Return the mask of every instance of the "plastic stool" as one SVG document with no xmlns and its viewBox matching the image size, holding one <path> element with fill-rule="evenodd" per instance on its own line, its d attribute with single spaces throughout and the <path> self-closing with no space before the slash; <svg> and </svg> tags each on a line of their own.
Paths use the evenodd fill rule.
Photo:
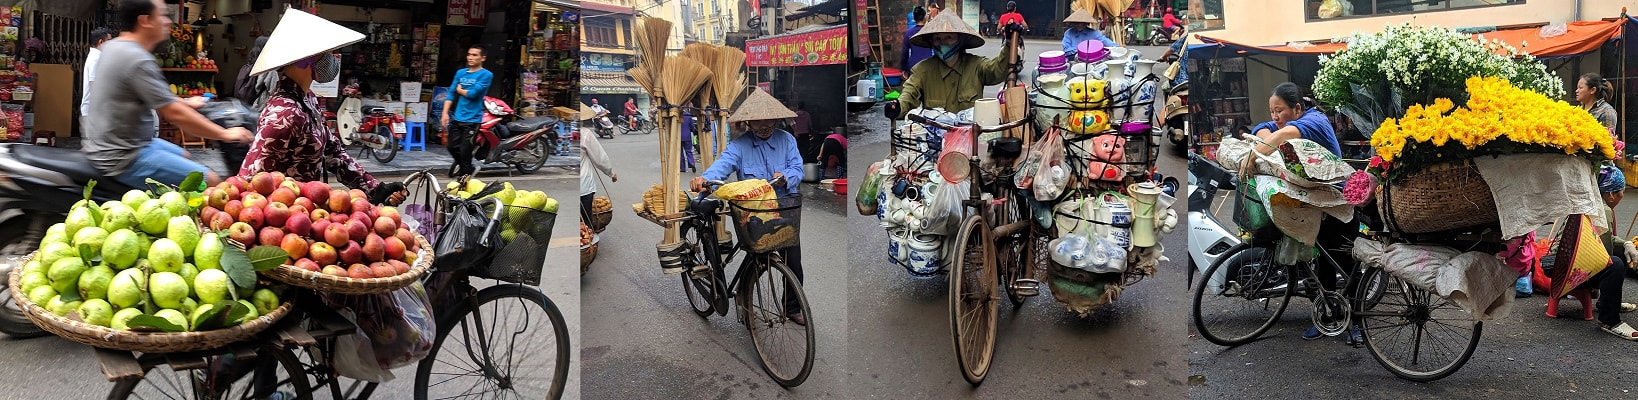
<svg viewBox="0 0 1638 400">
<path fill-rule="evenodd" d="M 425 151 L 426 143 L 426 137 L 425 124 L 420 122 L 406 122 L 406 132 L 405 137 L 399 142 L 405 151 Z"/>
</svg>

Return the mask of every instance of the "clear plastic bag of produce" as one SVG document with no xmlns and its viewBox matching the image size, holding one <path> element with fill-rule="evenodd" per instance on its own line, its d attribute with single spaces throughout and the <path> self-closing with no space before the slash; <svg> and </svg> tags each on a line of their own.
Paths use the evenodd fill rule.
<svg viewBox="0 0 1638 400">
<path fill-rule="evenodd" d="M 868 216 L 877 214 L 879 205 L 878 200 L 878 193 L 883 179 L 879 173 L 883 166 L 883 162 L 875 162 L 866 170 L 865 179 L 859 190 L 855 195 L 855 205 L 860 215 Z"/>
<path fill-rule="evenodd" d="M 931 234 L 943 234 L 954 232 L 965 215 L 963 202 L 970 197 L 970 186 L 965 183 L 937 185 L 937 189 L 929 203 L 923 222 L 923 232 Z"/>
<path fill-rule="evenodd" d="M 436 328 L 427 292 L 419 282 L 407 287 L 383 294 L 361 295 L 322 295 L 324 302 L 358 327 L 357 331 L 338 340 L 334 363 L 338 373 L 349 378 L 373 382 L 385 382 L 395 378 L 391 370 L 418 362 L 430 353 L 435 340 Z"/>
</svg>

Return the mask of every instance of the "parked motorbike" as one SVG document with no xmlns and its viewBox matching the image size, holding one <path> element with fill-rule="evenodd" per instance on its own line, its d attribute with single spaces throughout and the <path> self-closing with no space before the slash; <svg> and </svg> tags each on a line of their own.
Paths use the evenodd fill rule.
<svg viewBox="0 0 1638 400">
<path fill-rule="evenodd" d="M 558 140 L 555 129 L 561 121 L 554 116 L 542 116 L 523 118 L 516 115 L 513 109 L 502 100 L 491 97 L 485 97 L 485 111 L 475 143 L 473 163 L 480 168 L 485 164 L 499 164 L 512 167 L 524 174 L 534 173 L 544 166 Z M 457 166 L 452 164 L 449 171 L 451 177 L 456 175 Z"/>
<path fill-rule="evenodd" d="M 83 151 L 76 149 L 57 148 L 18 143 L 0 143 L 0 276 L 8 276 L 12 268 L 21 268 L 19 258 L 37 250 L 49 226 L 66 218 L 71 206 L 84 198 L 84 189 L 91 180 L 97 181 L 92 190 L 91 199 L 100 202 L 116 200 L 133 188 L 104 175 L 93 167 Z M 9 280 L 0 278 L 0 332 L 18 338 L 45 336 L 46 332 L 33 325 L 21 311 L 7 288 Z M 224 127 L 256 128 L 257 115 L 237 100 L 226 99 L 209 103 L 198 110 L 208 119 Z"/>
<path fill-rule="evenodd" d="M 361 97 L 355 85 L 350 85 L 344 92 L 344 97 L 338 111 L 334 115 L 337 133 L 346 147 L 356 147 L 358 157 L 369 157 L 386 164 L 394 159 L 399 147 L 395 138 L 400 137 L 407 133 L 403 127 L 404 119 L 401 115 L 387 112 L 384 106 L 363 106 Z"/>
<path fill-rule="evenodd" d="M 1213 203 L 1220 191 L 1233 192 L 1237 190 L 1237 180 L 1234 173 L 1196 153 L 1189 153 L 1187 162 L 1188 170 L 1188 206 L 1187 225 L 1189 229 L 1188 235 L 1188 259 L 1190 266 L 1188 273 L 1188 282 L 1194 282 L 1193 276 L 1209 267 L 1228 250 L 1239 244 L 1242 240 L 1213 214 Z"/>
<path fill-rule="evenodd" d="M 1188 96 L 1188 86 L 1187 82 L 1171 87 L 1168 91 L 1166 105 L 1163 112 L 1164 122 L 1168 140 L 1172 143 L 1174 151 L 1181 155 L 1188 152 L 1190 144 L 1189 135 L 1189 109 L 1187 100 Z"/>
</svg>

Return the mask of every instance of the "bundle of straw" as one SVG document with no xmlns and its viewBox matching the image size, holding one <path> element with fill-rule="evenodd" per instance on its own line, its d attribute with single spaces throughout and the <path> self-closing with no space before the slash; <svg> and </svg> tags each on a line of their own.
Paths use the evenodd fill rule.
<svg viewBox="0 0 1638 400">
<path fill-rule="evenodd" d="M 631 77 L 648 92 L 652 94 L 658 89 L 654 84 L 653 77 L 644 66 L 639 65 L 628 70 L 627 74 Z"/>
<path fill-rule="evenodd" d="M 634 34 L 639 56 L 639 67 L 628 72 L 648 91 L 656 104 L 672 101 L 672 97 L 667 94 L 668 88 L 664 80 L 667 63 L 664 55 L 670 38 L 672 22 L 659 18 L 645 17 L 637 20 Z M 674 200 L 680 193 L 678 189 L 680 178 L 678 170 L 678 159 L 666 145 L 672 142 L 665 140 L 668 135 L 675 135 L 676 127 L 666 122 L 677 122 L 671 119 L 675 115 L 663 112 L 656 112 L 654 117 L 661 134 L 662 185 L 666 199 L 663 212 L 667 215 L 677 212 L 678 206 Z M 675 224 L 668 224 L 662 244 L 675 244 L 680 238 L 679 231 Z"/>
<path fill-rule="evenodd" d="M 713 83 L 717 106 L 722 109 L 717 116 L 719 129 L 714 130 L 711 140 L 712 147 L 708 151 L 714 157 L 720 154 L 720 148 L 725 146 L 729 137 L 729 125 L 727 121 L 729 114 L 726 110 L 731 107 L 741 94 L 746 84 L 746 78 L 743 70 L 747 55 L 739 48 L 724 46 L 719 49 L 715 65 L 712 66 L 714 74 Z"/>
<path fill-rule="evenodd" d="M 669 39 L 672 23 L 664 19 L 648 17 L 637 20 L 637 31 L 635 37 L 639 55 L 641 68 L 650 74 L 649 82 L 658 82 L 664 67 L 664 55 Z"/>
<path fill-rule="evenodd" d="M 662 75 L 661 84 L 667 96 L 663 99 L 667 105 L 673 107 L 685 104 L 711 78 L 710 70 L 691 58 L 681 57 L 671 57 L 664 61 L 665 68 Z M 680 186 L 681 126 L 680 114 L 676 108 L 672 108 L 664 114 L 670 115 L 670 129 L 661 133 L 662 159 L 661 168 L 666 177 L 661 184 L 670 192 Z M 665 214 L 669 215 L 679 212 L 681 205 L 676 202 L 676 195 L 667 192 L 666 196 Z M 679 237 L 675 228 L 668 227 L 665 243 L 674 243 Z"/>
</svg>

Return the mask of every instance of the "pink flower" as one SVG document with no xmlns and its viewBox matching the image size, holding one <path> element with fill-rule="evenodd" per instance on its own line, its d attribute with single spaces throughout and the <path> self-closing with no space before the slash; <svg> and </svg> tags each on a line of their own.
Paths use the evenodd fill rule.
<svg viewBox="0 0 1638 400">
<path fill-rule="evenodd" d="M 1369 203 L 1372 198 L 1377 182 L 1373 175 L 1364 171 L 1356 171 L 1346 182 L 1343 190 L 1346 202 L 1356 206 L 1363 206 Z"/>
</svg>

